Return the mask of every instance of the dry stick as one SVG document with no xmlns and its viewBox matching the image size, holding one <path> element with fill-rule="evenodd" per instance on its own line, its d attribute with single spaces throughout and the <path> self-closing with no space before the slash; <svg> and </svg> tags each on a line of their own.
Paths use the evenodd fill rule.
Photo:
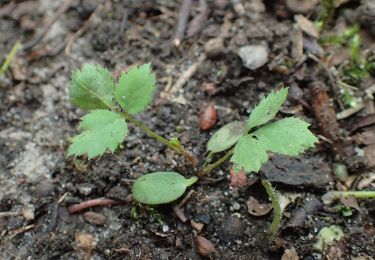
<svg viewBox="0 0 375 260">
<path fill-rule="evenodd" d="M 325 63 L 319 59 L 319 58 L 314 55 L 310 53 L 308 54 L 308 58 L 309 58 L 313 60 L 319 64 L 323 69 L 326 73 L 329 79 L 331 87 L 331 88 L 336 98 L 338 95 L 336 88 L 336 82 L 331 72 Z M 341 102 L 338 102 L 339 106 L 340 104 L 341 109 L 344 109 L 343 104 L 342 106 Z"/>
<path fill-rule="evenodd" d="M 199 55 L 198 61 L 193 64 L 189 69 L 184 72 L 176 82 L 170 89 L 166 89 L 166 93 L 167 92 L 172 95 L 177 93 L 189 80 L 196 72 L 200 66 L 201 66 L 205 59 L 206 58 L 204 54 L 203 53 L 200 57 Z"/>
<path fill-rule="evenodd" d="M 199 3 L 199 8 L 200 10 L 198 15 L 193 18 L 189 24 L 187 31 L 187 37 L 191 37 L 201 30 L 204 25 L 206 20 L 207 20 L 208 14 L 209 12 L 206 0 L 200 0 Z"/>
<path fill-rule="evenodd" d="M 171 88 L 169 84 L 168 84 L 161 94 L 159 100 L 170 97 L 176 94 L 190 79 L 198 70 L 205 60 L 206 58 L 205 54 L 201 54 L 199 57 L 197 62 L 190 66 L 190 68 L 185 71 L 179 78 Z M 231 12 L 226 15 L 225 15 L 220 34 L 218 38 L 220 38 L 224 39 L 228 37 L 231 24 L 230 20 L 233 16 L 233 12 L 232 14 Z M 172 100 L 173 102 L 173 98 L 169 98 Z"/>
<path fill-rule="evenodd" d="M 82 203 L 75 204 L 69 207 L 68 210 L 70 214 L 73 214 L 81 211 L 88 208 L 97 206 L 114 205 L 118 205 L 127 203 L 125 201 L 109 199 L 101 198 L 98 199 L 93 199 L 81 202 Z"/>
<path fill-rule="evenodd" d="M 188 201 L 195 192 L 194 190 L 190 190 L 188 193 L 182 200 L 179 204 L 174 206 L 173 209 L 173 210 L 178 218 L 184 223 L 188 220 L 187 219 L 182 209 L 183 205 Z"/>
<path fill-rule="evenodd" d="M 72 35 L 69 39 L 64 51 L 66 55 L 70 55 L 71 46 L 73 42 L 77 40 L 89 27 L 91 23 L 91 22 L 102 7 L 103 6 L 105 5 L 101 4 L 99 4 L 91 14 L 90 16 L 85 22 L 81 28 Z"/>
<path fill-rule="evenodd" d="M 6 212 L 0 212 L 0 217 L 4 217 L 15 216 L 22 214 L 19 212 L 13 212 L 10 211 Z"/>
<path fill-rule="evenodd" d="M 179 18 L 175 35 L 173 40 L 173 44 L 177 47 L 179 46 L 184 36 L 185 31 L 187 22 L 189 17 L 190 10 L 192 2 L 192 0 L 183 0 L 183 3 L 182 3 L 179 15 Z"/>
<path fill-rule="evenodd" d="M 24 51 L 28 51 L 30 50 L 42 40 L 45 35 L 56 21 L 60 18 L 61 15 L 67 11 L 73 2 L 75 0 L 66 0 L 58 9 L 56 13 L 53 16 L 46 24 L 41 30 L 32 40 L 25 44 L 24 43 L 23 49 Z"/>
<path fill-rule="evenodd" d="M 11 239 L 15 237 L 17 235 L 27 231 L 35 227 L 35 224 L 33 224 L 23 227 L 20 228 L 16 230 L 8 232 L 10 233 L 10 237 Z"/>
</svg>

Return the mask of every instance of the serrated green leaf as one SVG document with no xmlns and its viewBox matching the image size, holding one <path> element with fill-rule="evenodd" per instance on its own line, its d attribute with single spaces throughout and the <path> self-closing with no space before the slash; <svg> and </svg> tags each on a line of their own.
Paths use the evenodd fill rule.
<svg viewBox="0 0 375 260">
<path fill-rule="evenodd" d="M 132 188 L 132 192 L 133 198 L 139 202 L 152 205 L 169 203 L 179 198 L 185 192 L 186 188 L 190 186 L 197 181 L 197 177 L 193 177 L 188 179 L 178 173 L 174 172 L 156 172 L 148 174 L 142 176 L 135 181 Z"/>
<path fill-rule="evenodd" d="M 258 172 L 262 164 L 268 160 L 268 155 L 263 147 L 255 138 L 250 135 L 245 135 L 240 138 L 234 149 L 234 152 L 230 161 L 234 163 L 234 171 L 238 172 L 243 169 L 245 172 Z"/>
<path fill-rule="evenodd" d="M 290 117 L 274 122 L 262 127 L 253 133 L 257 137 L 258 141 L 267 151 L 271 151 L 277 153 L 294 156 L 307 149 L 314 146 L 314 143 L 319 140 L 312 134 L 308 128 L 309 124 L 304 121 L 294 117 Z"/>
<path fill-rule="evenodd" d="M 69 90 L 69 95 L 72 103 L 77 106 L 84 109 L 105 109 L 112 108 L 114 104 L 113 98 L 114 92 L 114 85 L 111 74 L 109 71 L 99 65 L 91 64 L 84 64 L 82 70 L 77 70 L 72 74 L 72 78 Z"/>
<path fill-rule="evenodd" d="M 288 91 L 288 88 L 283 88 L 278 91 L 272 92 L 257 105 L 251 113 L 247 122 L 247 126 L 248 130 L 252 129 L 254 127 L 259 126 L 265 123 L 274 118 L 277 113 L 286 99 Z"/>
<path fill-rule="evenodd" d="M 124 110 L 131 114 L 135 114 L 140 112 L 144 110 L 151 101 L 155 90 L 155 82 L 156 84 L 155 75 L 151 71 L 151 64 L 150 63 L 139 66 L 131 68 L 127 73 L 121 75 L 119 82 L 115 88 L 115 97 L 117 101 Z"/>
<path fill-rule="evenodd" d="M 75 155 L 77 156 L 87 154 L 89 159 L 103 154 L 107 149 L 113 152 L 123 141 L 128 131 L 126 123 L 123 117 L 118 113 L 106 110 L 93 110 L 88 114 L 81 118 L 81 122 L 79 128 L 82 132 L 82 133 L 74 137 L 68 151 L 68 156 Z"/>
<path fill-rule="evenodd" d="M 242 137 L 246 130 L 246 127 L 244 123 L 239 121 L 235 121 L 225 125 L 212 135 L 207 144 L 207 150 L 208 150 L 214 153 L 222 152 L 231 147 Z"/>
</svg>

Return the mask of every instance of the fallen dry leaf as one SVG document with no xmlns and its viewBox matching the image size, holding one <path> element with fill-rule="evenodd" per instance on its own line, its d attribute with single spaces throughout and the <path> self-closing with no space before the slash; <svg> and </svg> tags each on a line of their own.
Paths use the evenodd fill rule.
<svg viewBox="0 0 375 260">
<path fill-rule="evenodd" d="M 299 257 L 295 249 L 293 247 L 289 249 L 285 249 L 285 250 L 281 258 L 281 260 L 299 260 Z"/>
<path fill-rule="evenodd" d="M 93 243 L 94 239 L 92 235 L 85 233 L 78 233 L 77 235 L 76 233 L 75 239 L 78 243 L 76 247 L 76 249 L 79 253 L 83 252 L 85 255 L 84 259 L 90 259 L 92 255 L 93 249 Z"/>
<path fill-rule="evenodd" d="M 246 204 L 248 208 L 248 211 L 251 215 L 256 216 L 263 216 L 267 214 L 271 211 L 273 207 L 271 203 L 264 204 L 260 204 L 258 200 L 253 197 L 249 196 L 251 197 L 247 200 Z"/>
<path fill-rule="evenodd" d="M 196 230 L 199 232 L 203 229 L 204 225 L 203 223 L 197 222 L 193 220 L 191 220 L 191 226 Z"/>
<path fill-rule="evenodd" d="M 361 175 L 361 179 L 357 184 L 357 188 L 358 190 L 362 190 L 368 187 L 373 183 L 375 182 L 375 174 L 374 172 L 371 172 Z"/>
<path fill-rule="evenodd" d="M 199 254 L 206 257 L 209 256 L 210 256 L 216 253 L 216 250 L 213 243 L 202 236 L 198 236 L 196 237 L 196 241 L 197 249 Z"/>
<path fill-rule="evenodd" d="M 303 15 L 295 15 L 294 18 L 297 23 L 301 29 L 303 31 L 309 35 L 315 38 L 319 38 L 319 32 L 315 26 L 314 26 L 313 22 L 308 19 Z"/>
<path fill-rule="evenodd" d="M 341 196 L 340 199 L 340 201 L 344 206 L 355 209 L 360 212 L 361 211 L 359 207 L 358 203 L 355 197 L 352 196 L 344 197 Z"/>
</svg>

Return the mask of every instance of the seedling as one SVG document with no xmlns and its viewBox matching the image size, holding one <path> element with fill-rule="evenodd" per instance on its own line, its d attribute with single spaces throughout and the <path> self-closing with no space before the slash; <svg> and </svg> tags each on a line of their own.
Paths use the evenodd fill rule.
<svg viewBox="0 0 375 260">
<path fill-rule="evenodd" d="M 362 54 L 360 50 L 361 44 L 361 40 L 359 32 L 360 25 L 356 24 L 349 27 L 340 35 L 333 35 L 321 39 L 321 43 L 324 45 L 334 45 L 345 48 L 349 58 L 338 68 L 338 77 L 342 79 L 338 84 L 340 88 L 340 98 L 345 107 L 350 108 L 357 107 L 361 100 L 354 95 L 353 91 L 354 87 L 351 85 L 358 85 L 359 82 L 369 77 L 375 68 L 375 62 L 372 58 Z"/>
<path fill-rule="evenodd" d="M 149 64 L 131 68 L 127 73 L 122 74 L 118 82 L 114 84 L 110 72 L 98 65 L 86 64 L 82 69 L 74 72 L 70 89 L 70 96 L 72 103 L 79 107 L 90 111 L 87 115 L 83 116 L 79 125 L 81 133 L 73 138 L 67 154 L 76 156 L 87 155 L 89 159 L 103 155 L 107 150 L 113 153 L 124 140 L 128 133 L 127 122 L 131 123 L 145 131 L 149 135 L 188 159 L 195 167 L 197 159 L 184 149 L 176 137 L 169 140 L 159 135 L 132 116 L 138 113 L 144 111 L 151 101 L 155 88 L 155 76 L 151 72 Z M 270 153 L 275 153 L 294 156 L 313 146 L 318 140 L 308 129 L 309 124 L 300 119 L 292 117 L 272 122 L 287 97 L 288 89 L 283 87 L 280 91 L 272 92 L 255 107 L 246 122 L 232 122 L 219 129 L 210 139 L 207 144 L 208 155 L 202 168 L 197 170 L 197 176 L 203 176 L 210 173 L 228 159 L 233 163 L 235 172 L 243 171 L 247 173 L 258 172 L 262 164 L 268 160 Z M 136 180 L 133 185 L 133 198 L 141 203 L 153 205 L 168 203 L 177 199 L 185 192 L 186 188 L 195 183 L 199 179 L 195 177 L 188 179 L 175 172 L 157 172 L 144 175 Z M 276 194 L 268 180 L 263 180 L 262 183 L 270 197 L 275 210 L 274 219 L 269 231 L 271 238 L 276 232 L 281 220 L 281 211 Z M 211 163 L 212 158 L 218 153 L 226 152 L 216 161 Z"/>
</svg>

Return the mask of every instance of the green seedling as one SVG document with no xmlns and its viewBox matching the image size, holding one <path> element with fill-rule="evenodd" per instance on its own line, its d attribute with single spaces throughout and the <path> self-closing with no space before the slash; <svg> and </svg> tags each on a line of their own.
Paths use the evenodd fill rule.
<svg viewBox="0 0 375 260">
<path fill-rule="evenodd" d="M 150 64 L 134 67 L 122 75 L 117 83 L 113 82 L 110 72 L 98 65 L 86 64 L 82 69 L 74 72 L 69 92 L 72 103 L 83 109 L 89 110 L 88 114 L 83 116 L 79 125 L 80 134 L 73 138 L 68 151 L 68 155 L 80 156 L 87 155 L 89 159 L 102 155 L 107 151 L 113 152 L 121 145 L 128 133 L 127 121 L 145 131 L 150 136 L 188 159 L 195 167 L 197 159 L 185 150 L 177 138 L 173 137 L 169 140 L 159 135 L 134 118 L 135 114 L 143 112 L 151 102 L 155 87 L 155 76 L 151 73 Z M 209 174 L 228 159 L 233 163 L 235 172 L 243 171 L 247 173 L 259 172 L 262 164 L 268 160 L 270 153 L 275 153 L 294 156 L 313 146 L 318 140 L 308 129 L 309 124 L 300 119 L 292 117 L 274 121 L 273 120 L 287 97 L 288 89 L 283 87 L 280 91 L 272 92 L 255 107 L 246 122 L 232 122 L 219 129 L 210 139 L 207 144 L 207 156 L 204 166 L 197 170 L 197 175 L 202 176 Z M 144 204 L 153 205 L 168 203 L 176 200 L 184 193 L 186 189 L 197 181 L 198 177 L 187 179 L 178 173 L 174 172 L 158 172 L 143 175 L 134 182 L 132 191 L 134 199 Z M 274 236 L 280 223 L 282 214 L 276 193 L 267 179 L 262 182 L 273 204 L 275 212 L 273 221 L 269 230 L 270 237 Z M 210 163 L 216 154 L 226 152 L 217 161 Z"/>
<path fill-rule="evenodd" d="M 345 48 L 347 52 L 348 56 L 348 60 L 339 68 L 339 74 L 342 80 L 339 84 L 341 93 L 340 98 L 345 107 L 350 108 L 356 107 L 359 103 L 353 92 L 353 87 L 350 85 L 357 85 L 360 81 L 365 79 L 369 77 L 375 68 L 375 63 L 372 59 L 361 54 L 361 40 L 359 32 L 360 26 L 357 24 L 347 28 L 341 35 L 335 35 L 327 37 L 321 39 L 321 44 L 326 45 L 334 45 Z"/>
<path fill-rule="evenodd" d="M 322 228 L 319 232 L 316 237 L 317 242 L 313 245 L 313 249 L 314 249 L 321 252 L 328 248 L 330 245 L 334 244 L 334 242 L 338 241 L 344 238 L 344 233 L 341 227 L 336 225 L 330 225 L 332 226 Z"/>
<path fill-rule="evenodd" d="M 232 122 L 224 126 L 215 133 L 208 142 L 207 149 L 211 154 L 221 152 L 230 149 L 226 154 L 224 158 L 229 158 L 234 165 L 235 172 L 244 171 L 248 173 L 259 171 L 262 164 L 268 160 L 268 156 L 269 152 L 287 155 L 295 156 L 313 146 L 318 140 L 308 129 L 309 124 L 300 119 L 292 117 L 270 122 L 274 118 L 287 97 L 288 89 L 283 87 L 281 90 L 271 93 L 256 106 L 248 118 L 247 122 Z M 204 175 L 208 172 L 217 167 L 216 163 L 206 166 L 199 175 Z"/>
</svg>

